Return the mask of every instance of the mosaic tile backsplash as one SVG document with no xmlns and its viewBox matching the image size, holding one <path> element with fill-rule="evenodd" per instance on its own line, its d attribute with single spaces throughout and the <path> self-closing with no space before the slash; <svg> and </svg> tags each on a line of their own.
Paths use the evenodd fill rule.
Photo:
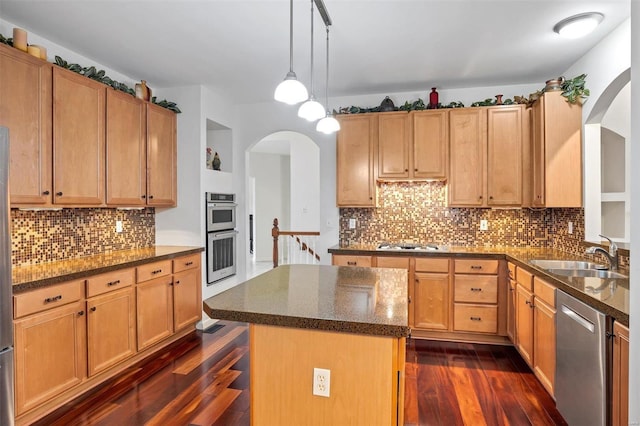
<svg viewBox="0 0 640 426">
<path fill-rule="evenodd" d="M 385 241 L 398 242 L 434 243 L 448 245 L 473 246 L 552 247 L 576 255 L 584 255 L 584 208 L 548 209 L 519 209 L 455 208 L 447 207 L 447 188 L 444 182 L 400 182 L 396 183 L 382 182 L 378 188 L 378 207 L 373 209 L 347 208 L 340 209 L 340 244 L 344 246 L 351 244 L 374 244 Z M 479 231 L 481 219 L 488 220 L 488 231 Z M 348 229 L 349 218 L 356 218 L 356 229 Z M 567 221 L 573 221 L 574 233 L 568 234 Z M 628 265 L 628 258 L 621 256 L 621 265 Z"/>
<path fill-rule="evenodd" d="M 127 210 L 93 208 L 89 209 L 65 209 L 55 211 L 24 211 L 16 209 L 11 209 L 12 231 L 12 262 L 13 266 L 31 265 L 83 257 L 118 250 L 152 247 L 155 243 L 155 209 Z M 123 221 L 123 232 L 115 233 L 116 220 Z"/>
</svg>

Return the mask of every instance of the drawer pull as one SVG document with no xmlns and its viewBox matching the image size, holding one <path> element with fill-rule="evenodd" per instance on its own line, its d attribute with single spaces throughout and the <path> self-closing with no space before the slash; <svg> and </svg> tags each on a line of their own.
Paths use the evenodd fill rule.
<svg viewBox="0 0 640 426">
<path fill-rule="evenodd" d="M 159 270 L 155 270 L 150 273 L 154 275 L 162 272 L 162 269 L 157 269 Z"/>
<path fill-rule="evenodd" d="M 348 260 L 347 265 L 352 266 L 356 266 L 357 264 L 357 262 L 355 261 L 349 261 Z"/>
<path fill-rule="evenodd" d="M 108 281 L 107 286 L 112 286 L 116 285 L 120 283 L 120 280 L 116 280 L 116 281 L 109 282 Z"/>
<path fill-rule="evenodd" d="M 62 300 L 63 296 L 61 295 L 57 295 L 57 296 L 46 298 L 44 299 L 44 303 L 50 303 L 55 302 L 61 300 Z"/>
<path fill-rule="evenodd" d="M 189 261 L 191 262 L 187 262 L 186 261 L 185 266 L 189 266 L 193 265 L 193 261 Z"/>
<path fill-rule="evenodd" d="M 482 288 L 473 288 L 473 286 L 470 290 L 473 292 L 481 292 L 482 290 Z"/>
<path fill-rule="evenodd" d="M 474 321 L 481 321 L 481 317 L 475 317 L 473 316 L 469 318 L 471 319 L 469 320 Z"/>
<path fill-rule="evenodd" d="M 470 268 L 474 270 L 481 270 L 482 268 L 482 266 L 478 265 L 472 265 Z"/>
</svg>

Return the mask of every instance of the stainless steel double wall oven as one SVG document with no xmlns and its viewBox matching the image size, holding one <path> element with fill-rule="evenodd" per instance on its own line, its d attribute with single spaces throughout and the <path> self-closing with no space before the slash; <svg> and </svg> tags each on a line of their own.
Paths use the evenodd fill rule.
<svg viewBox="0 0 640 426">
<path fill-rule="evenodd" d="M 206 247 L 207 257 L 207 280 L 208 284 L 215 282 L 236 274 L 236 209 L 235 194 L 224 194 L 205 192 L 206 202 L 206 217 L 207 243 Z"/>
</svg>

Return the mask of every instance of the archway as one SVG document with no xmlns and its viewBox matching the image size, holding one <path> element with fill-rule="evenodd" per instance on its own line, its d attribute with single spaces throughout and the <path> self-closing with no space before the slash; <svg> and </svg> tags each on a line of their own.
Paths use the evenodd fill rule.
<svg viewBox="0 0 640 426">
<path fill-rule="evenodd" d="M 289 131 L 279 131 L 266 136 L 249 148 L 246 153 L 247 159 L 247 213 L 250 218 L 250 226 L 248 248 L 248 271 L 254 270 L 259 273 L 261 269 L 267 268 L 272 258 L 272 247 L 271 230 L 273 218 L 279 218 L 281 229 L 300 231 L 316 231 L 320 229 L 320 155 L 318 146 L 312 139 L 301 133 Z"/>
</svg>

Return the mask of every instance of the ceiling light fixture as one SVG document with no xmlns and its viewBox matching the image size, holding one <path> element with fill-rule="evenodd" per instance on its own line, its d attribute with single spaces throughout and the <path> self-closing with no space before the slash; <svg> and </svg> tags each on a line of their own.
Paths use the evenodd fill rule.
<svg viewBox="0 0 640 426">
<path fill-rule="evenodd" d="M 325 92 L 326 112 L 326 116 L 317 123 L 316 130 L 326 134 L 330 134 L 340 130 L 340 125 L 338 121 L 332 115 L 329 110 L 328 97 L 329 73 L 329 23 L 326 26 L 326 31 L 327 35 L 326 40 L 326 79 Z"/>
<path fill-rule="evenodd" d="M 568 18 L 564 19 L 556 24 L 553 29 L 555 32 L 566 38 L 573 39 L 582 37 L 592 32 L 604 18 L 604 14 L 597 12 L 589 12 L 575 15 Z"/>
<path fill-rule="evenodd" d="M 285 78 L 276 88 L 274 94 L 274 98 L 276 101 L 283 102 L 290 105 L 294 105 L 307 99 L 308 95 L 306 87 L 301 82 L 297 80 L 297 76 L 293 70 L 293 0 L 290 0 L 290 69 Z"/>
<path fill-rule="evenodd" d="M 320 103 L 315 100 L 314 91 L 314 16 L 314 0 L 311 0 L 311 26 L 310 24 L 311 32 L 310 65 L 311 72 L 310 83 L 310 95 L 308 100 L 299 107 L 298 116 L 312 122 L 322 118 L 325 114 L 324 108 Z"/>
</svg>

